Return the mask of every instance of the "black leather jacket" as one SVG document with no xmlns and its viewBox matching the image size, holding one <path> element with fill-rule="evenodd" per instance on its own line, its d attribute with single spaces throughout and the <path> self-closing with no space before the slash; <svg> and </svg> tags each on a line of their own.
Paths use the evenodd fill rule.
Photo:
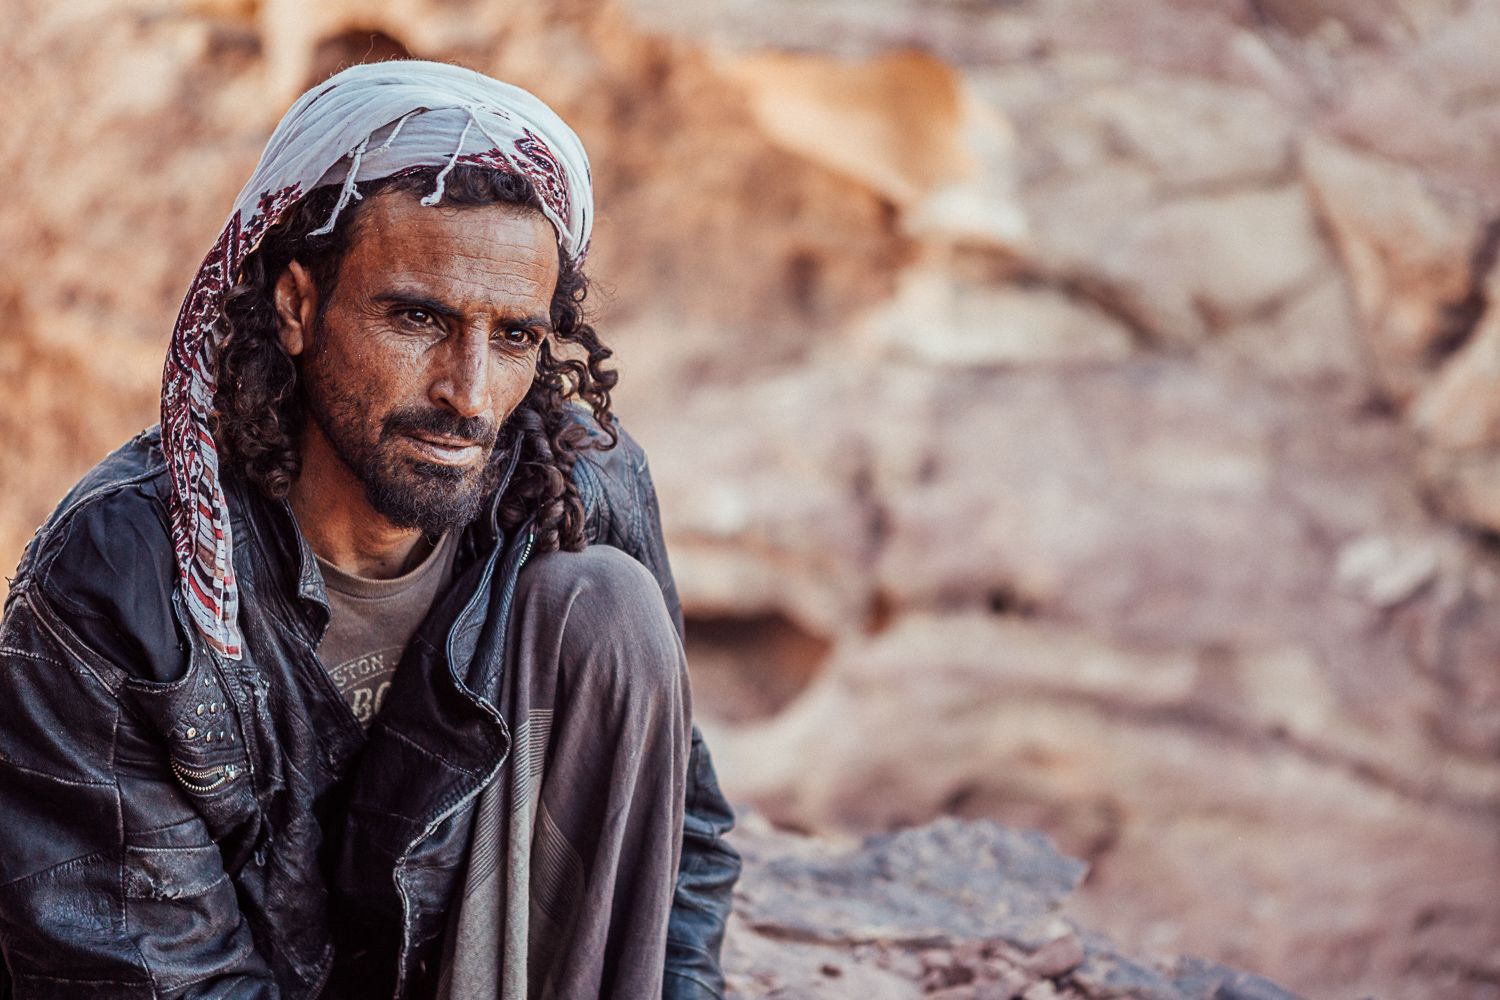
<svg viewBox="0 0 1500 1000">
<path fill-rule="evenodd" d="M 314 651 L 329 616 L 321 576 L 289 509 L 228 478 L 245 654 L 227 661 L 199 641 L 179 603 L 163 499 L 168 485 L 155 428 L 130 441 L 83 478 L 28 545 L 0 622 L 0 944 L 16 998 L 275 998 L 421 996 L 429 988 L 448 902 L 460 875 L 467 811 L 506 758 L 511 736 L 492 704 L 503 664 L 510 598 L 532 534 L 499 532 L 492 510 L 465 531 L 451 588 L 437 602 L 406 653 L 378 720 L 366 736 L 343 703 Z M 682 858 L 670 921 L 664 994 L 669 1000 L 723 996 L 718 956 L 740 859 L 723 839 L 733 818 L 695 727 L 689 769 Z M 681 630 L 681 614 L 660 534 L 654 492 L 641 450 L 624 436 L 617 449 L 591 453 L 575 467 L 592 543 L 616 545 L 653 570 Z"/>
</svg>

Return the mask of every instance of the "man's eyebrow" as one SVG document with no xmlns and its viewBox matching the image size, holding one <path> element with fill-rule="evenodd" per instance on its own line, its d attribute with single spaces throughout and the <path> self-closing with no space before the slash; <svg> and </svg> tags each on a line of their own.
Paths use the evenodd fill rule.
<svg viewBox="0 0 1500 1000">
<path fill-rule="evenodd" d="M 534 314 L 514 320 L 514 325 L 520 327 L 529 327 L 550 332 L 554 329 L 550 316 L 543 314 Z"/>
<path fill-rule="evenodd" d="M 418 294 L 393 291 L 375 295 L 374 301 L 383 305 L 391 305 L 424 310 L 446 318 L 457 318 L 461 311 L 439 300 Z"/>
</svg>

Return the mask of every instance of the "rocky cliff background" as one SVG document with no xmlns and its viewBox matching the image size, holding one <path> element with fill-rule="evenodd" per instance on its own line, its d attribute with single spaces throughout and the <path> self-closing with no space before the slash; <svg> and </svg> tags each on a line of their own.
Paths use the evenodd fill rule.
<svg viewBox="0 0 1500 1000">
<path fill-rule="evenodd" d="M 1500 997 L 1500 50 L 1500 5 L 1484 0 L 561 0 L 527 5 L 477 0 L 8 0 L 0 48 L 0 376 L 0 551 L 7 566 L 74 477 L 154 416 L 161 351 L 181 294 L 277 117 L 298 91 L 348 62 L 407 54 L 456 60 L 535 89 L 577 127 L 592 153 L 601 211 L 593 259 L 600 323 L 619 353 L 618 412 L 650 451 L 688 617 L 697 707 L 730 794 L 779 826 L 827 837 L 890 832 L 950 815 L 1040 829 L 1088 865 L 1069 911 L 1141 957 L 1195 952 L 1327 997 Z M 814 948 L 816 933 L 756 918 L 753 902 L 731 945 L 742 995 L 815 995 L 755 976 L 758 947 Z M 913 995 L 955 988 L 947 952 L 901 965 Z M 812 961 L 826 995 L 885 995 Z"/>
</svg>

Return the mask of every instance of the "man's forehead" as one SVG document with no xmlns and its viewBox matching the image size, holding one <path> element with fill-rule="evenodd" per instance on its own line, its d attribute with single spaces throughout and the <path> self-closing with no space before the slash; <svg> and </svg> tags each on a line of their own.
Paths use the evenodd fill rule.
<svg viewBox="0 0 1500 1000">
<path fill-rule="evenodd" d="M 508 203 L 424 207 L 416 197 L 397 192 L 383 192 L 361 207 L 359 223 L 341 269 L 341 278 L 354 278 L 371 293 L 393 301 L 407 299 L 414 303 L 437 295 L 456 305 L 459 300 L 521 299 L 545 301 L 550 298 L 558 277 L 559 263 L 555 233 L 546 218 L 532 207 Z"/>
</svg>

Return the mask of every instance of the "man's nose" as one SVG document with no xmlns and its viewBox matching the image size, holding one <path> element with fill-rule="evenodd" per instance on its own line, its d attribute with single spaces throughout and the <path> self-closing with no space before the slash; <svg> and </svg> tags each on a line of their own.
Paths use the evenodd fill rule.
<svg viewBox="0 0 1500 1000">
<path fill-rule="evenodd" d="M 443 355 L 442 368 L 432 385 L 432 398 L 434 403 L 446 406 L 464 418 L 477 416 L 485 412 L 489 403 L 489 374 L 490 361 L 487 339 L 482 331 L 466 331 L 463 335 L 450 337 Z"/>
</svg>

